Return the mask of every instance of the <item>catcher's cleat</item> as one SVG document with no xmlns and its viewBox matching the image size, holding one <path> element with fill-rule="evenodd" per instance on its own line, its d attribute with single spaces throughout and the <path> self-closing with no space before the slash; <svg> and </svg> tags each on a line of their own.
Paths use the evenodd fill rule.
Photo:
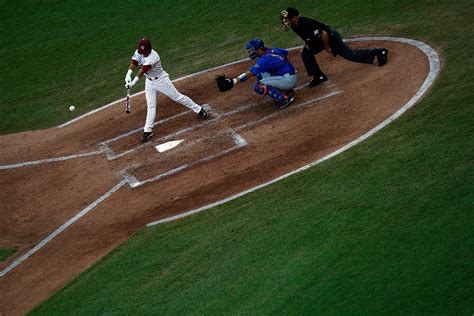
<svg viewBox="0 0 474 316">
<path fill-rule="evenodd" d="M 294 97 L 295 92 L 292 88 L 291 90 L 287 90 L 283 92 L 286 96 L 290 97 Z"/>
<path fill-rule="evenodd" d="M 294 97 L 292 96 L 287 96 L 283 102 L 277 103 L 275 105 L 277 109 L 282 109 L 288 106 L 294 102 Z"/>
<path fill-rule="evenodd" d="M 386 64 L 387 63 L 388 53 L 388 49 L 381 49 L 377 54 L 377 58 L 379 66 L 382 66 Z"/>
<path fill-rule="evenodd" d="M 315 87 L 328 80 L 326 76 L 323 75 L 318 77 L 316 75 L 308 85 L 308 87 Z"/>
<path fill-rule="evenodd" d="M 204 108 L 203 106 L 198 114 L 198 116 L 202 119 L 204 119 L 208 118 L 209 114 L 208 113 Z"/>
<path fill-rule="evenodd" d="M 144 143 L 148 141 L 153 136 L 153 132 L 144 132 L 142 139 L 142 143 Z"/>
</svg>

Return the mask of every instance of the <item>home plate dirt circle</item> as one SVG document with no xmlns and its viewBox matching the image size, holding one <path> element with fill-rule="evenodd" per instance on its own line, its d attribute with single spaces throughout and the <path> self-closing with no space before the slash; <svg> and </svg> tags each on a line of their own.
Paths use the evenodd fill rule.
<svg viewBox="0 0 474 316">
<path fill-rule="evenodd" d="M 150 142 L 142 144 L 140 138 L 146 113 L 144 93 L 132 95 L 132 113 L 127 115 L 122 100 L 106 106 L 56 128 L 0 136 L 0 195 L 2 214 L 0 248 L 19 248 L 18 254 L 0 265 L 0 313 L 24 313 L 48 297 L 143 226 L 156 224 L 196 213 L 240 196 L 314 165 L 344 151 L 367 138 L 391 122 L 416 103 L 427 91 L 438 75 L 440 64 L 436 51 L 422 42 L 400 38 L 360 38 L 349 40 L 352 47 L 388 47 L 390 59 L 384 67 L 354 63 L 322 53 L 318 55 L 318 61 L 329 78 L 328 82 L 315 88 L 305 87 L 308 80 L 302 65 L 298 48 L 291 50 L 291 59 L 297 68 L 299 77 L 294 105 L 281 110 L 274 109 L 272 99 L 257 97 L 251 90 L 251 81 L 238 85 L 228 92 L 219 93 L 213 79 L 218 73 L 236 76 L 249 68 L 253 61 L 245 60 L 200 72 L 174 81 L 179 90 L 201 104 L 209 102 L 209 120 L 198 120 L 195 113 L 159 95 L 154 135 Z"/>
</svg>

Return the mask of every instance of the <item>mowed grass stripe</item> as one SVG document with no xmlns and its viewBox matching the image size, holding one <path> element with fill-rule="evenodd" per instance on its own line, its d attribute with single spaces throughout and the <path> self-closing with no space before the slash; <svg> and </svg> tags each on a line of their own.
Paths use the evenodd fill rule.
<svg viewBox="0 0 474 316">
<path fill-rule="evenodd" d="M 383 1 L 373 2 L 331 1 L 298 1 L 298 8 L 304 13 L 333 25 L 345 36 L 384 35 L 419 39 L 437 48 L 443 60 L 443 69 L 439 79 L 423 102 L 369 140 L 347 152 L 311 169 L 210 211 L 187 219 L 142 230 L 35 310 L 31 314 L 135 314 L 222 313 L 267 314 L 271 313 L 314 314 L 471 314 L 473 305 L 473 192 L 473 140 L 472 73 L 473 30 L 471 26 L 472 4 L 468 1 Z M 286 2 L 241 1 L 227 2 L 187 1 L 185 5 L 163 0 L 159 5 L 173 13 L 160 18 L 155 6 L 143 13 L 150 23 L 133 23 L 134 16 L 119 2 L 103 22 L 118 28 L 114 31 L 91 35 L 103 56 L 115 56 L 108 65 L 89 67 L 87 62 L 78 64 L 78 69 L 114 69 L 101 80 L 83 80 L 84 85 L 101 96 L 105 102 L 76 96 L 89 109 L 119 98 L 125 68 L 136 39 L 144 34 L 159 39 L 157 46 L 166 67 L 174 77 L 242 58 L 242 45 L 249 37 L 260 36 L 270 44 L 286 47 L 301 44 L 292 32 L 283 33 L 278 22 L 278 12 L 287 6 Z M 93 4 L 71 12 L 71 18 L 77 19 L 74 14 L 94 16 L 102 4 Z M 47 123 L 53 125 L 68 118 L 59 114 Z M 9 6 L 12 17 L 27 14 Z M 18 117 L 28 114 L 30 110 L 19 105 Z M 11 131 L 28 124 L 20 122 L 17 127 L 7 126 L 5 130 Z M 58 103 L 51 106 L 52 112 L 60 110 Z M 41 71 L 33 70 L 34 76 L 40 76 Z"/>
</svg>

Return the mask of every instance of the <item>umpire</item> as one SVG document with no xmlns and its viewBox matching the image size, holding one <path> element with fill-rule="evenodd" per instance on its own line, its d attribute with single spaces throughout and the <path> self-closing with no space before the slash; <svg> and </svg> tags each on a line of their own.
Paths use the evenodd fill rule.
<svg viewBox="0 0 474 316">
<path fill-rule="evenodd" d="M 377 57 L 379 66 L 386 65 L 387 59 L 388 49 L 384 48 L 374 49 L 359 49 L 353 50 L 344 43 L 342 37 L 336 30 L 325 24 L 315 20 L 301 16 L 297 9 L 290 7 L 281 12 L 281 20 L 285 27 L 285 32 L 290 28 L 304 40 L 305 44 L 301 52 L 302 59 L 308 76 L 313 76 L 312 81 L 307 86 L 314 87 L 328 80 L 326 75 L 320 69 L 314 56 L 324 50 L 331 53 L 335 56 L 339 55 L 344 58 L 351 61 L 368 64 L 373 64 L 375 57 Z"/>
</svg>

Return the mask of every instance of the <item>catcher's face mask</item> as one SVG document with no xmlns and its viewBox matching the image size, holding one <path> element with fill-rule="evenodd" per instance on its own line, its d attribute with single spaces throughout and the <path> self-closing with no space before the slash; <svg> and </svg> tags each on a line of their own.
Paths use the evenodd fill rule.
<svg viewBox="0 0 474 316">
<path fill-rule="evenodd" d="M 259 49 L 264 47 L 263 41 L 257 38 L 255 38 L 246 43 L 245 48 L 247 51 L 248 55 L 250 59 L 256 59 L 258 56 L 258 51 Z"/>
<path fill-rule="evenodd" d="M 285 29 L 285 31 L 289 31 L 287 30 L 291 27 L 290 18 L 288 16 L 288 11 L 284 10 L 280 12 L 280 15 L 282 24 L 284 25 Z"/>
</svg>

